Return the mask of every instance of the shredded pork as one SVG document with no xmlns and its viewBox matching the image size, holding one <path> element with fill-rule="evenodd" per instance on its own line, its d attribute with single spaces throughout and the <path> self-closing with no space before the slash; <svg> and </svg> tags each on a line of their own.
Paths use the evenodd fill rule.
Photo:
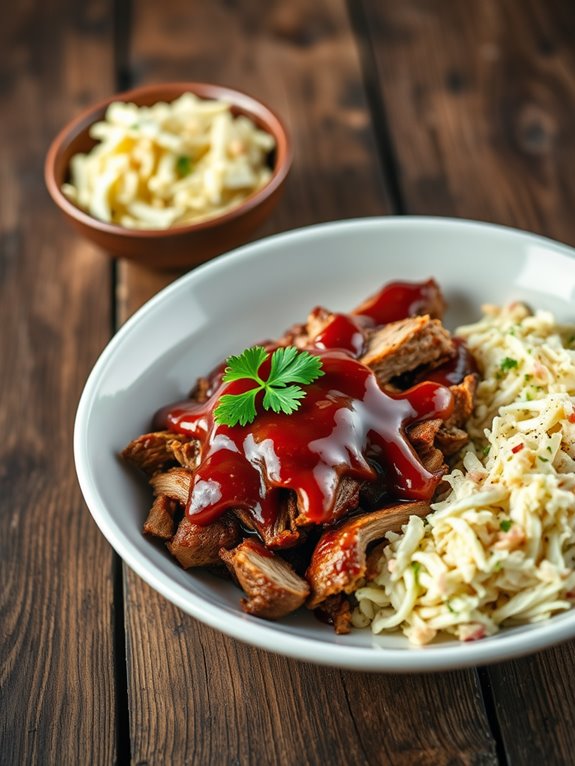
<svg viewBox="0 0 575 766">
<path fill-rule="evenodd" d="M 349 633 L 351 622 L 350 595 L 369 578 L 373 578 L 389 532 L 398 532 L 411 516 L 424 516 L 430 512 L 427 502 L 394 503 L 369 512 L 369 508 L 377 508 L 388 489 L 385 469 L 377 468 L 375 481 L 362 481 L 342 473 L 335 488 L 330 528 L 314 522 L 300 509 L 295 491 L 281 490 L 277 515 L 267 520 L 242 507 L 233 508 L 208 525 L 195 524 L 186 512 L 194 475 L 200 460 L 200 442 L 169 431 L 154 431 L 134 439 L 121 454 L 125 460 L 147 474 L 155 498 L 144 525 L 144 533 L 165 541 L 168 549 L 184 569 L 225 564 L 229 574 L 245 593 L 241 607 L 250 614 L 274 620 L 293 612 L 307 602 L 308 609 L 321 608 L 322 619 L 332 624 L 337 633 Z M 399 392 L 454 356 L 456 346 L 440 320 L 446 304 L 434 280 L 427 281 L 423 299 L 415 308 L 412 316 L 374 328 L 368 315 L 378 296 L 367 299 L 353 314 L 365 346 L 357 352 L 362 362 L 373 370 L 381 386 Z M 453 413 L 447 421 L 435 418 L 409 426 L 406 434 L 423 467 L 435 474 L 448 471 L 447 460 L 469 442 L 464 426 L 473 411 L 478 375 L 469 373 L 458 385 L 450 386 L 454 402 Z M 305 349 L 339 315 L 319 306 L 310 313 L 305 324 L 294 325 L 278 342 Z M 206 402 L 213 393 L 217 374 L 199 378 L 189 397 L 200 403 Z"/>
</svg>

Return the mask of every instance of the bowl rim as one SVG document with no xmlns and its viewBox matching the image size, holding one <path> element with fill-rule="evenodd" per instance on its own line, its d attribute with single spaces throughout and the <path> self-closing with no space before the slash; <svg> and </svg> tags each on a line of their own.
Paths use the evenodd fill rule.
<svg viewBox="0 0 575 766">
<path fill-rule="evenodd" d="M 503 661 L 529 654 L 575 637 L 575 609 L 565 614 L 570 616 L 564 621 L 560 615 L 525 632 L 517 633 L 518 628 L 476 642 L 435 644 L 405 648 L 350 646 L 343 642 L 329 643 L 316 638 L 299 636 L 280 623 L 271 623 L 212 604 L 174 581 L 166 585 L 165 576 L 137 552 L 109 519 L 109 512 L 100 500 L 85 457 L 85 428 L 92 400 L 101 378 L 120 345 L 130 336 L 143 316 L 154 311 L 159 304 L 170 300 L 171 294 L 186 289 L 187 282 L 210 273 L 217 275 L 232 259 L 242 261 L 258 259 L 272 241 L 303 243 L 307 238 L 346 230 L 377 229 L 450 229 L 482 235 L 491 233 L 505 239 L 517 239 L 533 244 L 538 243 L 575 261 L 575 249 L 570 246 L 530 232 L 496 224 L 464 219 L 425 216 L 385 216 L 335 221 L 313 225 L 270 236 L 217 257 L 179 278 L 159 292 L 134 313 L 112 338 L 96 362 L 88 378 L 78 406 L 74 429 L 74 453 L 77 475 L 85 501 L 94 520 L 110 544 L 133 571 L 162 596 L 188 614 L 219 631 L 251 645 L 288 657 L 317 664 L 359 671 L 420 673 L 451 670 Z"/>
<path fill-rule="evenodd" d="M 282 184 L 287 176 L 293 161 L 293 149 L 290 133 L 282 119 L 268 104 L 243 91 L 216 83 L 175 81 L 144 85 L 113 94 L 90 105 L 65 124 L 52 141 L 48 149 L 44 164 L 44 181 L 52 200 L 63 212 L 83 225 L 109 235 L 130 239 L 158 239 L 202 231 L 226 224 L 246 214 L 270 197 Z M 116 101 L 133 101 L 144 95 L 173 91 L 173 99 L 189 91 L 204 99 L 217 98 L 229 101 L 232 107 L 239 107 L 249 115 L 263 112 L 267 124 L 271 125 L 274 130 L 267 130 L 276 140 L 277 159 L 271 177 L 267 183 L 240 203 L 224 213 L 214 215 L 194 223 L 166 228 L 130 228 L 101 221 L 72 203 L 62 191 L 56 180 L 55 170 L 57 158 L 67 145 L 71 136 L 87 130 L 97 121 L 96 114 Z M 80 130 L 81 126 L 89 120 L 88 125 Z"/>
</svg>

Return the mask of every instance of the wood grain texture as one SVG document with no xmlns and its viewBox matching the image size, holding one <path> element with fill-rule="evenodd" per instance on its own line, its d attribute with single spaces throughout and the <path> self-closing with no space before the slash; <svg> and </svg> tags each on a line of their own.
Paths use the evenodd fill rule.
<svg viewBox="0 0 575 766">
<path fill-rule="evenodd" d="M 84 507 L 73 469 L 72 446 L 73 418 L 81 388 L 96 357 L 110 334 L 110 282 L 108 261 L 69 232 L 43 187 L 42 170 L 45 152 L 52 137 L 86 103 L 102 96 L 112 83 L 111 38 L 111 2 L 87 2 L 80 5 L 60 0 L 49 3 L 29 2 L 12 6 L 0 26 L 1 73 L 0 78 L 0 144 L 3 148 L 0 169 L 0 432 L 0 763 L 5 764 L 69 764 L 113 762 L 116 750 L 113 632 L 112 552 Z"/>
<path fill-rule="evenodd" d="M 148 588 L 133 573 L 126 571 L 126 609 L 132 758 L 135 763 L 332 764 L 494 764 L 496 757 L 474 672 L 415 677 L 366 675 L 327 669 L 292 661 L 240 644 L 194 621 Z M 142 0 L 136 6 L 131 60 L 136 79 L 207 79 L 237 86 L 264 98 L 289 120 L 297 152 L 285 199 L 262 234 L 324 220 L 389 211 L 357 56 L 343 2 L 293 3 L 219 2 L 194 6 L 174 1 L 163 3 L 161 16 L 149 0 Z M 124 265 L 119 268 L 119 317 L 123 320 L 169 278 Z"/>
<path fill-rule="evenodd" d="M 150 763 L 217 764 L 295 764 L 304 766 L 329 763 L 359 766 L 369 763 L 403 766 L 459 763 L 486 766 L 496 763 L 493 745 L 487 732 L 478 692 L 470 693 L 473 674 L 451 673 L 429 676 L 401 676 L 353 673 L 304 664 L 246 646 L 198 623 L 161 598 L 128 571 L 126 605 L 129 624 L 129 656 L 133 761 Z"/>
<path fill-rule="evenodd" d="M 432 3 L 416 0 L 399 3 L 379 3 L 363 0 L 357 22 L 368 32 L 369 49 L 363 54 L 375 62 L 377 103 L 372 105 L 387 114 L 404 207 L 408 213 L 452 215 L 483 219 L 539 232 L 572 244 L 575 240 L 575 186 L 572 169 L 575 165 L 575 44 L 575 16 L 572 3 L 555 0 L 551 2 L 496 2 L 468 3 L 461 0 L 442 0 Z M 574 641 L 539 655 L 481 671 L 493 703 L 508 760 L 515 764 L 571 764 L 575 745 L 572 680 L 575 673 L 575 645 Z"/>
<path fill-rule="evenodd" d="M 295 147 L 294 162 L 282 201 L 269 223 L 258 232 L 258 237 L 289 229 L 342 217 L 377 215 L 390 210 L 378 168 L 377 152 L 364 94 L 356 51 L 353 45 L 343 0 L 316 2 L 231 2 L 189 3 L 184 0 L 171 0 L 164 5 L 162 14 L 157 14 L 157 5 L 150 0 L 143 0 L 135 5 L 131 63 L 134 82 L 185 80 L 216 82 L 243 90 L 268 103 L 286 121 Z M 158 289 L 142 271 L 128 265 L 121 268 L 122 315 L 131 314 L 142 299 L 148 297 Z M 163 286 L 167 280 L 166 275 L 156 283 Z"/>
<path fill-rule="evenodd" d="M 380 3 L 364 0 L 355 6 L 364 11 L 365 27 L 371 39 L 379 97 L 388 119 L 402 194 L 408 212 L 471 217 L 526 228 L 571 243 L 575 242 L 575 229 L 572 212 L 575 202 L 575 186 L 571 180 L 575 157 L 572 105 L 575 99 L 575 16 L 572 3 L 564 0 L 541 1 L 489 0 L 471 4 L 462 0 L 410 0 L 400 3 Z"/>
</svg>

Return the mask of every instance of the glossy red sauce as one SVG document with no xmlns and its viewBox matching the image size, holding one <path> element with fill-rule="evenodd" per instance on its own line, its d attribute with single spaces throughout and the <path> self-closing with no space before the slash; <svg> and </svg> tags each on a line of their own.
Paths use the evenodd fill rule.
<svg viewBox="0 0 575 766">
<path fill-rule="evenodd" d="M 365 550 L 358 545 L 358 531 L 353 527 L 342 533 L 340 529 L 329 530 L 323 533 L 314 551 L 314 559 L 320 561 L 329 560 L 331 564 L 331 576 L 344 575 L 354 577 L 360 574 L 365 566 L 364 559 Z M 337 557 L 332 557 L 330 553 L 334 545 L 338 552 Z"/>
<path fill-rule="evenodd" d="M 454 357 L 442 365 L 425 374 L 425 379 L 439 383 L 448 386 L 457 385 L 462 382 L 466 375 L 478 372 L 477 365 L 464 340 L 453 336 L 453 342 L 456 348 L 456 353 Z"/>
<path fill-rule="evenodd" d="M 362 304 L 354 313 L 371 318 L 378 326 L 420 314 L 434 313 L 437 306 L 441 304 L 441 294 L 434 278 L 423 282 L 392 282 L 387 284 L 376 294 Z"/>
<path fill-rule="evenodd" d="M 442 476 L 425 470 L 405 436 L 405 428 L 412 423 L 434 417 L 448 418 L 453 408 L 452 393 L 439 383 L 425 382 L 394 396 L 381 390 L 372 371 L 345 351 L 319 351 L 325 375 L 305 388 L 306 394 L 299 409 L 291 415 L 277 414 L 263 410 L 261 400 L 256 402 L 257 418 L 246 427 L 218 425 L 213 418 L 221 395 L 242 393 L 254 386 L 252 381 L 244 380 L 221 384 L 211 398 L 203 404 L 187 401 L 164 408 L 155 418 L 155 425 L 198 438 L 202 444 L 200 464 L 195 473 L 186 512 L 198 524 L 209 524 L 229 507 L 244 507 L 261 522 L 272 523 L 278 510 L 278 490 L 291 489 L 297 494 L 299 511 L 318 524 L 331 521 L 339 477 L 348 475 L 361 479 L 375 479 L 375 472 L 366 459 L 375 458 L 388 472 L 390 490 L 395 496 L 407 499 L 430 499 Z M 267 376 L 269 359 L 260 368 L 260 375 Z"/>
<path fill-rule="evenodd" d="M 364 343 L 363 324 L 360 317 L 344 314 L 334 314 L 330 320 L 321 332 L 317 334 L 313 340 L 314 347 L 325 350 L 343 349 L 351 352 L 354 356 L 358 357 L 362 355 L 364 347 Z"/>
</svg>

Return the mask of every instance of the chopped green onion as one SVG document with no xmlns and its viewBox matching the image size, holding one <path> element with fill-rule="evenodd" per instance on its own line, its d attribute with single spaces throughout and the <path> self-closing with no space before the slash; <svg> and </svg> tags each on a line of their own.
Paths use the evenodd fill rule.
<svg viewBox="0 0 575 766">
<path fill-rule="evenodd" d="M 184 177 L 190 174 L 192 167 L 190 156 L 182 155 L 177 158 L 176 163 L 176 171 L 180 177 Z"/>
<path fill-rule="evenodd" d="M 519 362 L 515 359 L 509 357 L 505 357 L 500 363 L 500 367 L 501 371 L 505 372 L 517 367 Z"/>
</svg>

